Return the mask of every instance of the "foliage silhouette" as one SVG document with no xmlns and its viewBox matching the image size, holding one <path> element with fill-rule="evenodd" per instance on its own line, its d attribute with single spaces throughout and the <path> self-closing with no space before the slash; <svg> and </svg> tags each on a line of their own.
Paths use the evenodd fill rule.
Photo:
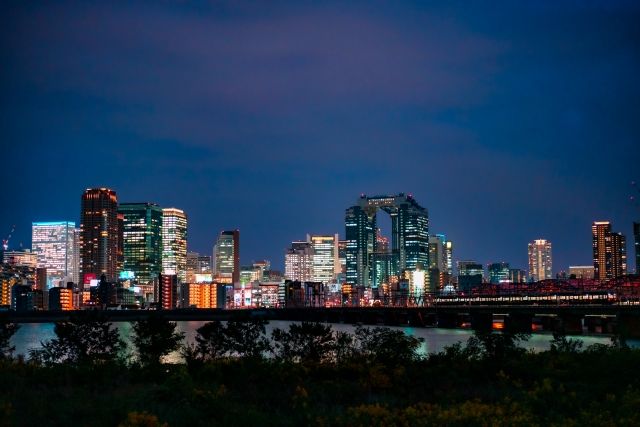
<svg viewBox="0 0 640 427">
<path fill-rule="evenodd" d="M 358 326 L 355 332 L 355 338 L 356 344 L 354 349 L 357 355 L 369 360 L 389 365 L 394 365 L 414 361 L 418 359 L 417 351 L 424 339 L 406 335 L 403 331 L 380 327 L 370 328 Z"/>
<path fill-rule="evenodd" d="M 583 344 L 581 341 L 574 339 L 567 338 L 565 334 L 561 332 L 553 332 L 553 338 L 550 343 L 550 352 L 567 353 L 575 353 L 581 351 Z"/>
<path fill-rule="evenodd" d="M 343 334 L 337 335 L 332 329 L 331 325 L 321 324 L 323 323 L 302 322 L 289 324 L 289 330 L 275 329 L 272 333 L 272 337 L 274 348 L 273 350 L 276 358 L 290 362 L 317 363 L 335 361 L 339 346 L 347 346 L 352 344 L 346 340 L 347 336 Z"/>
<path fill-rule="evenodd" d="M 3 318 L 0 322 L 0 359 L 11 359 L 15 350 L 15 346 L 11 346 L 11 339 L 18 330 L 20 326 L 18 324 L 9 322 Z"/>
<path fill-rule="evenodd" d="M 83 364 L 97 364 L 115 362 L 120 362 L 126 348 L 124 341 L 120 338 L 118 330 L 98 312 L 86 312 L 81 316 L 73 315 L 69 321 L 55 322 L 54 331 L 57 337 L 41 344 L 43 348 L 30 350 L 30 358 L 34 361 L 46 364 L 64 363 Z"/>
<path fill-rule="evenodd" d="M 155 314 L 144 320 L 137 321 L 133 325 L 133 332 L 132 341 L 137 351 L 138 359 L 143 366 L 159 365 L 163 357 L 181 348 L 181 343 L 184 338 L 184 333 L 176 331 L 177 323 L 168 321 L 160 315 Z"/>
</svg>

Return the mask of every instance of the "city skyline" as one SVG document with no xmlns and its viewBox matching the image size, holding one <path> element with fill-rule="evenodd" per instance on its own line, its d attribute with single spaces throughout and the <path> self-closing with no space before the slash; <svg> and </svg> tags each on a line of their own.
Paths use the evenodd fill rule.
<svg viewBox="0 0 640 427">
<path fill-rule="evenodd" d="M 530 271 L 531 259 L 531 240 L 527 245 L 528 249 L 525 253 L 525 265 L 520 265 L 510 260 L 519 258 L 521 254 L 514 256 L 506 256 L 497 260 L 487 260 L 480 256 L 463 258 L 458 256 L 456 251 L 456 255 L 448 261 L 453 265 L 453 261 L 464 261 L 471 258 L 476 260 L 487 269 L 492 264 L 499 263 L 508 263 L 513 267 L 525 271 Z M 637 248 L 636 237 L 637 223 L 633 221 L 633 232 L 629 235 L 619 232 L 617 233 L 623 235 L 626 251 L 629 255 L 625 261 L 626 271 L 630 274 L 635 272 L 637 268 L 633 261 L 637 259 Z M 162 211 L 178 212 L 182 215 L 188 215 L 182 209 L 178 209 L 173 207 L 169 208 L 164 208 L 153 202 L 139 202 L 135 203 L 125 202 L 118 204 L 118 211 L 120 211 L 120 206 L 141 205 L 147 206 L 152 206 L 159 210 L 162 215 Z M 582 263 L 580 262 L 570 262 L 569 264 L 558 266 L 554 263 L 551 273 L 551 277 L 547 276 L 549 278 L 555 277 L 556 274 L 563 272 L 568 273 L 570 266 Z M 281 270 L 284 274 L 286 267 L 286 253 L 288 249 L 285 248 L 284 252 L 275 257 L 276 265 L 281 261 Z M 160 241 L 160 268 L 162 271 L 162 254 L 165 254 L 165 250 L 162 246 L 162 226 L 158 230 Z M 74 223 L 74 221 L 31 221 L 32 224 L 41 224 Z M 189 246 L 189 239 L 186 239 L 186 245 L 183 262 L 186 263 L 186 252 L 201 252 Z M 438 233 L 429 232 L 429 239 L 434 238 L 445 238 L 440 229 Z M 12 246 L 8 249 L 11 251 L 26 249 L 32 250 L 33 242 L 31 242 L 31 246 L 27 247 L 23 244 L 23 248 L 16 248 Z M 103 191 L 118 192 L 110 188 L 101 187 L 103 188 L 86 189 L 85 194 L 90 190 L 101 190 Z M 341 242 L 345 237 L 344 224 L 342 233 L 326 233 L 330 235 L 340 236 Z M 243 265 L 248 263 L 249 259 L 238 259 L 238 265 Z M 307 237 L 311 235 L 321 236 L 321 234 L 310 231 L 306 231 Z M 374 235 L 381 232 L 380 227 L 373 227 Z M 221 234 L 217 234 L 213 243 L 215 253 L 215 245 Z M 249 260 L 253 262 L 268 258 L 266 257 Z M 127 271 L 127 268 L 121 267 L 117 267 L 122 271 Z M 603 221 L 593 220 L 592 224 Z M 487 270 L 486 275 L 488 279 L 490 274 Z M 368 196 L 361 194 L 361 199 Z M 389 238 L 380 235 L 384 240 Z M 593 252 L 591 252 L 591 259 L 593 259 Z M 582 264 L 589 264 L 588 260 Z M 373 196 L 374 199 L 382 196 Z M 539 239 L 534 239 L 535 244 Z M 153 277 L 158 276 L 154 272 Z M 611 221 L 604 221 L 610 224 Z M 189 231 L 185 233 L 189 236 Z M 541 240 L 546 242 L 546 238 Z M 399 194 L 404 197 L 403 193 Z M 555 249 L 554 251 L 554 259 L 555 257 Z M 183 221 L 186 223 L 186 219 Z M 292 242 L 296 242 L 294 239 Z"/>
<path fill-rule="evenodd" d="M 624 2 L 505 4 L 295 4 L 236 6 L 145 4 L 57 4 L 13 3 L 0 6 L 3 68 L 0 134 L 3 139 L 2 181 L 14 186 L 2 195 L 0 234 L 4 240 L 15 223 L 11 248 L 29 244 L 31 221 L 73 221 L 78 224 L 77 194 L 85 187 L 109 187 L 118 191 L 119 200 L 145 201 L 182 208 L 189 216 L 190 250 L 209 254 L 218 229 L 242 229 L 242 263 L 265 258 L 278 262 L 285 248 L 304 233 L 343 234 L 342 208 L 352 205 L 354 195 L 411 193 L 429 210 L 430 232 L 443 233 L 456 244 L 456 260 L 474 259 L 484 264 L 505 261 L 519 268 L 527 268 L 526 244 L 537 237 L 553 241 L 555 271 L 591 262 L 589 227 L 593 221 L 610 221 L 625 237 L 631 254 L 632 223 L 639 220 L 640 209 L 629 201 L 637 175 L 640 132 L 636 118 L 640 109 L 637 45 L 638 3 Z"/>
</svg>

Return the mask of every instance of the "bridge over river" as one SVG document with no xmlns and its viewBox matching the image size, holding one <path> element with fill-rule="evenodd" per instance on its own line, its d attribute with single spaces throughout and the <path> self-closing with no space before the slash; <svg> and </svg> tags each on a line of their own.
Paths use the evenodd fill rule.
<svg viewBox="0 0 640 427">
<path fill-rule="evenodd" d="M 598 304 L 549 304 L 545 305 L 531 304 L 442 304 L 412 307 L 313 307 L 234 309 L 181 309 L 157 311 L 153 310 L 106 310 L 99 312 L 111 321 L 134 321 L 160 314 L 172 321 L 190 321 L 233 320 L 244 321 L 253 319 L 303 321 L 395 326 L 404 325 L 424 327 L 490 329 L 517 332 L 563 331 L 569 334 L 620 334 L 629 338 L 640 338 L 640 304 L 634 301 L 626 303 Z M 67 321 L 71 316 L 84 316 L 89 314 L 88 310 L 54 312 L 48 311 L 14 312 L 8 311 L 0 313 L 0 318 L 20 323 Z"/>
</svg>

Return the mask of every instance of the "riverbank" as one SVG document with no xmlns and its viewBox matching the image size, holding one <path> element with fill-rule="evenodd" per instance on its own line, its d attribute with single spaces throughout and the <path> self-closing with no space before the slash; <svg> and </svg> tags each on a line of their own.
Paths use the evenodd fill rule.
<svg viewBox="0 0 640 427">
<path fill-rule="evenodd" d="M 155 369 L 117 364 L 69 366 L 65 364 L 48 367 L 18 362 L 1 362 L 0 367 L 0 419 L 8 426 L 90 425 L 95 426 L 135 425 L 158 426 L 294 426 L 305 425 L 328 426 L 416 426 L 447 425 L 458 426 L 491 425 L 639 425 L 640 385 L 640 351 L 600 347 L 574 353 L 524 353 L 507 358 L 476 358 L 458 348 L 422 360 L 384 363 L 356 359 L 343 363 L 291 363 L 268 360 L 228 359 L 198 364 L 168 364 Z"/>
</svg>

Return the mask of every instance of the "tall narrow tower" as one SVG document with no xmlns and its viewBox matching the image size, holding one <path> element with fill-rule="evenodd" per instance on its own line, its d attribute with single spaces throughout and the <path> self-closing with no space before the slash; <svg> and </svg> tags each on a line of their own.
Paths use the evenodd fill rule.
<svg viewBox="0 0 640 427">
<path fill-rule="evenodd" d="M 612 279 L 626 274 L 627 268 L 626 245 L 626 240 L 623 234 L 611 231 L 611 223 L 608 221 L 595 221 L 592 226 L 594 278 L 601 280 Z"/>
<path fill-rule="evenodd" d="M 552 243 L 544 239 L 538 239 L 528 244 L 529 274 L 533 281 L 538 281 L 552 278 Z"/>
<path fill-rule="evenodd" d="M 230 277 L 233 283 L 239 283 L 240 279 L 239 252 L 239 230 L 226 231 L 222 231 L 219 236 L 216 244 L 214 248 L 215 268 L 215 275 L 223 277 Z"/>
<path fill-rule="evenodd" d="M 186 278 L 187 262 L 187 217 L 182 210 L 174 208 L 163 208 L 162 231 L 162 242 L 163 246 L 162 257 L 162 266 L 163 274 L 176 274 L 180 282 L 185 282 Z"/>
<path fill-rule="evenodd" d="M 109 282 L 116 279 L 117 273 L 118 228 L 117 214 L 118 206 L 116 192 L 107 188 L 93 188 L 85 191 L 81 199 L 80 249 L 80 259 L 81 279 L 82 283 L 87 283 L 90 278 L 99 278 L 103 273 Z"/>
</svg>

